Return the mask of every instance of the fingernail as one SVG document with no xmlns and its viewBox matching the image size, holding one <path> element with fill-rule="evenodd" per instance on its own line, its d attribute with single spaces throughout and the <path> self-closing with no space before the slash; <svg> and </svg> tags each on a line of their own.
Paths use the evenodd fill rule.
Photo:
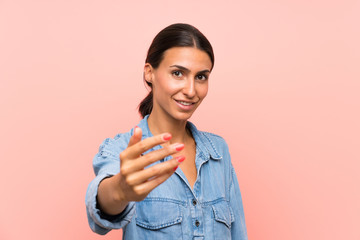
<svg viewBox="0 0 360 240">
<path fill-rule="evenodd" d="M 185 157 L 183 156 L 177 156 L 175 159 L 180 163 L 184 161 L 185 159 Z"/>
<path fill-rule="evenodd" d="M 174 170 L 175 172 L 178 167 L 179 166 L 174 167 L 173 171 Z"/>
<path fill-rule="evenodd" d="M 184 144 L 178 144 L 178 146 L 177 144 L 175 148 L 176 150 L 177 151 L 182 151 L 180 150 L 184 149 Z"/>
<path fill-rule="evenodd" d="M 163 139 L 166 141 L 170 140 L 172 136 L 170 135 L 172 134 L 167 133 L 163 135 Z"/>
</svg>

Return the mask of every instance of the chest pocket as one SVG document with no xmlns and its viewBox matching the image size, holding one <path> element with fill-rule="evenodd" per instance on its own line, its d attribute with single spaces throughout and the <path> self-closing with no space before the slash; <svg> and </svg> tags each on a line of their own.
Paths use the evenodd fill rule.
<svg viewBox="0 0 360 240">
<path fill-rule="evenodd" d="M 231 206 L 225 201 L 221 201 L 217 203 L 212 205 L 213 216 L 214 218 L 213 224 L 214 224 L 213 228 L 215 239 L 231 239 L 231 225 L 233 221 L 234 223 L 234 215 Z"/>
<path fill-rule="evenodd" d="M 166 239 L 170 236 L 174 239 L 182 239 L 182 228 L 181 223 L 183 219 L 182 211 L 180 205 L 174 202 L 158 199 L 146 199 L 143 201 L 136 203 L 136 224 L 139 228 L 138 229 L 138 236 L 142 239 Z"/>
</svg>

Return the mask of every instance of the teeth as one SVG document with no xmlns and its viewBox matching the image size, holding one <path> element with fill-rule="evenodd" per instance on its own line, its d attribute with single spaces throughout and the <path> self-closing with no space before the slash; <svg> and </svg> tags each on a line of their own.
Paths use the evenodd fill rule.
<svg viewBox="0 0 360 240">
<path fill-rule="evenodd" d="M 183 105 L 188 106 L 192 104 L 192 103 L 185 102 L 181 101 L 177 101 Z"/>
</svg>

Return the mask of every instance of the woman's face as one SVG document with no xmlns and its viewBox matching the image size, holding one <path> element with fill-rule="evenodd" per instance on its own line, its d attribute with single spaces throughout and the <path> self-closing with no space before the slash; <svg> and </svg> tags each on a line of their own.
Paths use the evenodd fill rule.
<svg viewBox="0 0 360 240">
<path fill-rule="evenodd" d="M 153 108 L 152 112 L 157 116 L 166 115 L 164 116 L 179 120 L 188 120 L 207 94 L 208 88 L 208 80 L 212 65 L 210 58 L 206 52 L 193 47 L 173 47 L 164 52 L 163 59 L 157 69 L 153 69 L 150 64 L 145 64 L 145 80 L 152 82 L 153 94 Z"/>
</svg>

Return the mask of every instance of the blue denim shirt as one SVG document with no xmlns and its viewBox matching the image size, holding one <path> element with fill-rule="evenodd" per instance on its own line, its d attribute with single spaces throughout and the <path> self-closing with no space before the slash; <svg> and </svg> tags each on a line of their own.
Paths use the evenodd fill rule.
<svg viewBox="0 0 360 240">
<path fill-rule="evenodd" d="M 230 159 L 228 147 L 223 138 L 214 134 L 198 131 L 193 123 L 189 122 L 187 126 L 191 131 L 196 143 L 196 158 L 197 178 L 192 190 L 184 174 L 180 168 L 168 179 L 152 191 L 142 202 L 130 202 L 122 213 L 110 219 L 104 216 L 97 207 L 96 197 L 99 183 L 105 178 L 119 173 L 120 169 L 119 155 L 127 146 L 130 138 L 133 133 L 133 129 L 129 132 L 117 135 L 112 139 L 105 139 L 93 161 L 93 165 L 96 176 L 88 187 L 86 195 L 86 207 L 89 224 L 94 233 L 105 234 L 112 229 L 118 229 L 123 228 L 123 240 L 134 239 L 138 240 L 147 239 L 161 240 L 166 239 L 198 239 L 211 240 L 219 239 L 223 240 L 227 239 L 246 240 L 247 236 L 242 199 L 236 175 Z M 149 129 L 146 116 L 138 125 L 143 131 L 143 139 L 153 136 Z M 158 145 L 148 151 L 152 151 L 162 147 Z M 169 160 L 171 155 L 159 161 L 160 162 Z"/>
</svg>

